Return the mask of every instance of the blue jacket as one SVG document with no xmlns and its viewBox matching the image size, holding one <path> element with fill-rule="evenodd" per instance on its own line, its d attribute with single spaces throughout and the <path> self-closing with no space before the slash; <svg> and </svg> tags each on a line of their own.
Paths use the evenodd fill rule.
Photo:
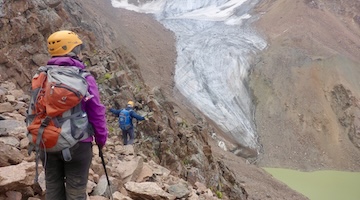
<svg viewBox="0 0 360 200">
<path fill-rule="evenodd" d="M 143 117 L 136 113 L 131 107 L 128 107 L 124 109 L 131 111 L 130 112 L 130 114 L 131 118 L 135 118 L 139 121 L 145 120 L 145 117 Z M 119 116 L 120 113 L 122 109 L 118 110 L 111 108 L 110 111 L 111 112 L 116 115 Z M 133 127 L 132 121 L 131 123 L 131 127 Z"/>
</svg>

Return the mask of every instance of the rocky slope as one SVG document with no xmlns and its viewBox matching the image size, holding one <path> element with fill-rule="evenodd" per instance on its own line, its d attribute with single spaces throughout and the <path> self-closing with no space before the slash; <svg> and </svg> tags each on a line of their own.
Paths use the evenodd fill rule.
<svg viewBox="0 0 360 200">
<path fill-rule="evenodd" d="M 138 142 L 132 147 L 123 147 L 118 137 L 119 132 L 115 116 L 108 115 L 109 139 L 104 151 L 108 170 L 116 199 L 216 199 L 220 197 L 224 199 L 307 199 L 275 180 L 262 169 L 250 164 L 246 160 L 221 150 L 211 136 L 215 133 L 222 134 L 196 110 L 191 109 L 181 97 L 172 94 L 172 80 L 173 62 L 176 56 L 172 34 L 167 31 L 150 16 L 115 9 L 110 6 L 109 2 L 101 3 L 97 1 L 49 0 L 31 1 L 19 0 L 17 1 L 2 1 L 1 6 L 1 25 L 0 68 L 1 72 L 0 125 L 2 143 L 0 147 L 1 160 L 0 173 L 0 199 L 42 199 L 44 192 L 43 182 L 39 185 L 33 183 L 35 165 L 33 154 L 28 156 L 26 150 L 27 143 L 26 131 L 23 121 L 28 101 L 27 93 L 31 77 L 37 67 L 44 64 L 48 58 L 45 41 L 50 34 L 59 29 L 69 29 L 78 32 L 86 43 L 84 62 L 97 79 L 104 104 L 109 107 L 118 107 L 124 105 L 128 99 L 135 99 L 138 112 L 149 115 L 149 121 L 137 125 Z M 104 199 L 106 195 L 106 183 L 100 160 L 94 145 L 94 156 L 89 178 L 89 199 Z M 155 193 L 146 193 L 145 188 L 152 188 Z"/>
<path fill-rule="evenodd" d="M 109 2 L 101 2 L 94 0 L 66 0 L 8 1 L 1 2 L 0 21 L 0 68 L 1 72 L 0 105 L 0 140 L 0 199 L 26 199 L 30 196 L 40 200 L 45 189 L 33 184 L 34 168 L 33 157 L 26 155 L 27 141 L 23 121 L 28 99 L 26 95 L 31 76 L 37 67 L 44 64 L 48 58 L 45 42 L 48 35 L 57 29 L 70 29 L 78 32 L 87 44 L 84 60 L 98 81 L 104 104 L 109 107 L 120 107 L 129 99 L 135 99 L 140 113 L 149 114 L 150 121 L 137 125 L 138 141 L 132 148 L 123 147 L 119 141 L 116 120 L 112 115 L 107 116 L 110 136 L 104 153 L 111 178 L 118 199 L 170 199 L 182 194 L 188 199 L 214 199 L 222 195 L 224 199 L 307 199 L 271 177 L 258 166 L 288 167 L 302 170 L 331 169 L 358 171 L 360 138 L 359 133 L 359 98 L 360 86 L 358 81 L 360 57 L 360 3 L 352 0 L 331 1 L 319 0 L 262 0 L 255 10 L 260 18 L 255 24 L 269 43 L 268 48 L 255 58 L 250 83 L 256 106 L 256 124 L 263 150 L 255 164 L 251 164 L 246 160 L 221 150 L 211 135 L 222 136 L 215 125 L 189 106 L 183 98 L 174 91 L 172 77 L 176 53 L 174 46 L 175 41 L 172 34 L 154 20 L 151 16 L 112 8 Z M 106 196 L 103 172 L 100 160 L 94 147 L 94 157 L 89 183 L 90 199 L 101 199 L 101 195 Z M 141 190 L 151 184 L 160 196 L 150 196 Z M 181 188 L 184 193 L 174 193 L 174 188 Z M 135 191 L 133 186 L 140 186 Z"/>
<path fill-rule="evenodd" d="M 278 1 L 262 1 L 255 10 L 262 16 L 256 23 L 258 28 L 267 38 L 269 45 L 267 49 L 256 58 L 251 77 L 251 87 L 255 96 L 256 110 L 256 120 L 260 141 L 263 145 L 263 152 L 260 157 L 259 166 L 285 167 L 306 170 L 331 169 L 350 171 L 359 171 L 360 156 L 359 151 L 359 115 L 360 85 L 358 80 L 360 60 L 360 24 L 359 20 L 360 2 L 347 0 L 335 1 L 310 0 L 298 1 L 276 0 Z"/>
</svg>

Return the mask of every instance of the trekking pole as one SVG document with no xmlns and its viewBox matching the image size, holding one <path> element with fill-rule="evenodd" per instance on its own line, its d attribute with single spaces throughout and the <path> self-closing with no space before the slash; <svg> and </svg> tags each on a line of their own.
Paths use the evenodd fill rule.
<svg viewBox="0 0 360 200">
<path fill-rule="evenodd" d="M 113 200 L 113 195 L 112 197 L 113 192 L 112 194 L 111 186 L 107 171 L 105 164 L 104 156 L 103 155 L 102 150 L 98 144 L 99 151 L 99 155 L 102 161 L 102 164 L 104 169 L 108 184 L 108 186 L 110 194 L 110 199 Z"/>
</svg>

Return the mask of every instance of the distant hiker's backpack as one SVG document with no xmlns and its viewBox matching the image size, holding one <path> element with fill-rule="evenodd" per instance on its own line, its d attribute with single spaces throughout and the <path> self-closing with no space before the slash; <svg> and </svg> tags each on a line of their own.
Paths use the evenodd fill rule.
<svg viewBox="0 0 360 200">
<path fill-rule="evenodd" d="M 131 111 L 130 110 L 122 109 L 119 114 L 119 125 L 122 130 L 129 130 L 131 127 L 131 123 L 132 117 L 131 119 L 130 113 Z"/>
<path fill-rule="evenodd" d="M 89 137 L 92 133 L 88 121 L 87 114 L 82 110 L 81 105 L 82 99 L 86 100 L 90 97 L 88 94 L 88 85 L 85 77 L 90 74 L 75 67 L 63 66 L 44 66 L 39 68 L 32 80 L 31 98 L 26 120 L 27 124 L 28 136 L 30 142 L 29 149 L 29 155 L 35 147 L 37 155 L 40 149 L 49 152 L 55 152 L 62 151 L 63 156 L 66 161 L 71 160 L 71 156 L 69 148 L 73 146 L 79 141 Z"/>
</svg>

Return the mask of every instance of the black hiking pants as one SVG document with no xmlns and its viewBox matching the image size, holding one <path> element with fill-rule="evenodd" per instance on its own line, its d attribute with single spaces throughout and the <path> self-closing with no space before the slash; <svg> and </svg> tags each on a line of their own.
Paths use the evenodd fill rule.
<svg viewBox="0 0 360 200">
<path fill-rule="evenodd" d="M 132 127 L 127 130 L 122 130 L 123 142 L 124 145 L 129 145 L 133 144 L 135 135 L 134 134 L 134 127 Z"/>
<path fill-rule="evenodd" d="M 40 157 L 42 161 L 45 170 L 46 190 L 46 200 L 86 200 L 87 198 L 86 190 L 87 186 L 89 169 L 92 159 L 92 143 L 88 142 L 80 142 L 70 149 L 72 160 L 65 162 L 61 152 L 51 153 L 47 153 L 41 152 Z"/>
</svg>

